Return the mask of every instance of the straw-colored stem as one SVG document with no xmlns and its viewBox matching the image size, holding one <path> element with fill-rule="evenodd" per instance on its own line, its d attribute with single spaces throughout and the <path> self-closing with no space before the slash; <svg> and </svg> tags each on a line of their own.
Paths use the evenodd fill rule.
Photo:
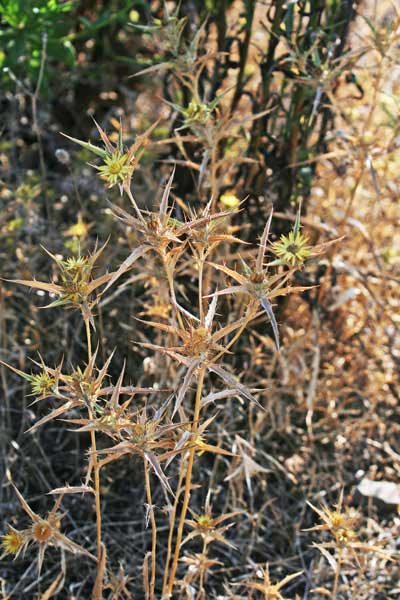
<svg viewBox="0 0 400 600">
<path fill-rule="evenodd" d="M 97 539 L 97 548 L 98 562 L 100 563 L 102 552 L 101 542 L 102 534 L 101 504 L 100 495 L 100 475 L 97 456 L 96 437 L 94 431 L 91 431 L 91 444 L 93 467 L 94 474 L 95 494 L 96 527 Z M 89 419 L 92 420 L 93 418 L 93 414 L 91 410 L 89 410 Z"/>
<path fill-rule="evenodd" d="M 150 483 L 149 466 L 146 460 L 144 462 L 145 482 L 147 501 L 151 525 L 152 535 L 151 565 L 150 593 L 149 600 L 154 600 L 155 579 L 156 575 L 156 555 L 157 533 L 156 523 L 152 501 L 151 485 Z"/>
<path fill-rule="evenodd" d="M 216 141 L 213 141 L 211 152 L 211 156 L 210 165 L 211 169 L 210 173 L 211 195 L 212 195 L 211 204 L 211 212 L 214 212 L 219 196 L 218 173 L 218 145 Z"/>
<path fill-rule="evenodd" d="M 100 492 L 100 475 L 97 454 L 96 436 L 95 431 L 91 430 L 91 447 L 93 470 L 94 474 L 95 496 L 96 527 L 97 549 L 98 564 L 100 564 L 102 555 L 102 548 L 101 544 L 102 532 L 101 507 Z M 89 320 L 85 318 L 85 325 L 87 341 L 88 360 L 90 361 L 92 358 L 91 333 Z M 92 411 L 89 407 L 88 412 L 89 419 L 93 420 L 93 415 Z"/>
<path fill-rule="evenodd" d="M 206 569 L 202 568 L 200 573 L 199 584 L 199 590 L 197 596 L 197 600 L 201 600 L 205 598 L 204 582 L 205 570 Z M 207 557 L 207 550 L 208 544 L 207 539 L 205 536 L 203 539 L 203 544 L 202 555 L 205 560 Z"/>
<path fill-rule="evenodd" d="M 341 553 L 339 553 L 336 566 L 334 581 L 332 593 L 332 600 L 336 600 L 337 595 L 338 591 L 340 574 L 341 570 Z"/>
<path fill-rule="evenodd" d="M 203 284 L 203 280 L 204 258 L 204 253 L 201 251 L 201 255 L 198 260 L 198 296 L 199 310 L 200 322 L 204 325 L 204 313 Z"/>
<path fill-rule="evenodd" d="M 181 542 L 182 540 L 184 525 L 189 504 L 191 483 L 194 460 L 196 449 L 195 444 L 190 448 L 185 483 L 184 498 L 177 532 L 174 555 L 170 573 L 167 593 L 171 598 L 179 558 Z M 198 430 L 199 420 L 201 405 L 201 397 L 205 371 L 205 367 L 202 367 L 199 372 L 197 386 L 192 431 L 193 436 L 194 438 Z"/>
<path fill-rule="evenodd" d="M 87 347 L 88 359 L 89 363 L 92 357 L 92 351 L 91 336 L 90 323 L 88 319 L 84 319 L 86 333 L 87 343 Z"/>
<path fill-rule="evenodd" d="M 167 554 L 165 562 L 162 596 L 164 597 L 167 589 L 168 579 L 168 574 L 169 568 L 172 552 L 172 548 L 174 528 L 179 499 L 182 491 L 182 484 L 185 472 L 183 468 L 183 463 L 181 463 L 181 467 L 179 471 L 179 479 L 178 483 L 177 490 L 172 508 L 170 515 L 170 522 L 168 539 L 167 550 Z"/>
</svg>

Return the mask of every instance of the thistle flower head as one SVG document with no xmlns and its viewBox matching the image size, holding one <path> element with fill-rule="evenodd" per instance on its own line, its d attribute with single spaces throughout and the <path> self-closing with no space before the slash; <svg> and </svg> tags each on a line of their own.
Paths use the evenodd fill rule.
<svg viewBox="0 0 400 600">
<path fill-rule="evenodd" d="M 185 119 L 185 125 L 189 125 L 193 123 L 199 123 L 203 124 L 207 122 L 212 112 L 213 107 L 207 104 L 199 102 L 194 99 L 192 99 L 187 107 L 183 112 Z"/>
<path fill-rule="evenodd" d="M 214 526 L 214 520 L 210 515 L 206 514 L 202 515 L 200 515 L 197 519 L 197 525 L 199 529 L 209 530 L 213 528 Z"/>
<path fill-rule="evenodd" d="M 219 200 L 225 207 L 229 209 L 233 209 L 237 208 L 240 204 L 240 199 L 232 192 L 227 192 L 223 194 L 222 194 Z"/>
<path fill-rule="evenodd" d="M 129 163 L 129 156 L 127 153 L 123 153 L 118 149 L 105 157 L 103 165 L 94 167 L 100 172 L 100 178 L 107 182 L 110 188 L 118 184 L 123 184 L 130 177 L 132 168 Z"/>
<path fill-rule="evenodd" d="M 94 168 L 99 171 L 100 178 L 107 182 L 109 188 L 118 185 L 121 192 L 129 187 L 133 173 L 148 141 L 149 136 L 158 124 L 158 121 L 149 128 L 127 149 L 124 148 L 122 137 L 122 125 L 119 129 L 117 142 L 113 143 L 102 128 L 94 121 L 105 148 L 101 148 L 89 142 L 85 142 L 76 138 L 63 134 L 64 136 L 88 150 L 102 159 L 103 163 L 99 166 L 94 165 Z"/>
<path fill-rule="evenodd" d="M 307 258 L 309 258 L 312 254 L 312 248 L 308 244 L 308 238 L 300 233 L 301 224 L 300 223 L 301 205 L 300 204 L 295 220 L 293 230 L 287 235 L 281 235 L 280 240 L 272 244 L 272 249 L 278 258 L 278 263 L 287 265 L 289 267 L 301 267 Z"/>
<path fill-rule="evenodd" d="M 41 372 L 31 377 L 31 386 L 32 394 L 42 397 L 46 397 L 51 394 L 56 385 L 56 381 L 55 377 L 50 374 L 45 368 Z"/>
<path fill-rule="evenodd" d="M 353 509 L 349 508 L 343 509 L 343 494 L 341 494 L 338 502 L 333 510 L 326 505 L 324 505 L 319 509 L 315 507 L 310 503 L 311 508 L 318 514 L 323 524 L 311 528 L 310 531 L 328 531 L 335 541 L 337 545 L 343 547 L 357 540 L 357 535 L 355 530 L 360 520 L 360 515 Z"/>
<path fill-rule="evenodd" d="M 55 300 L 44 308 L 49 308 L 57 306 L 66 306 L 70 308 L 79 308 L 85 321 L 89 321 L 94 328 L 93 316 L 90 309 L 100 300 L 100 295 L 97 291 L 96 296 L 93 300 L 91 295 L 101 286 L 102 286 L 112 279 L 114 273 L 107 273 L 96 278 L 92 277 L 96 262 L 104 250 L 106 244 L 99 248 L 96 245 L 93 252 L 85 256 L 80 254 L 66 259 L 61 258 L 44 249 L 49 256 L 53 259 L 58 268 L 59 274 L 57 283 L 53 282 L 50 283 L 33 280 L 12 280 L 12 282 L 32 288 L 39 289 L 57 296 Z"/>
<path fill-rule="evenodd" d="M 89 224 L 84 221 L 81 214 L 79 213 L 76 223 L 70 226 L 64 233 L 65 237 L 69 237 L 82 239 L 86 238 L 93 224 Z"/>
<path fill-rule="evenodd" d="M 280 240 L 272 244 L 273 251 L 283 263 L 290 267 L 294 267 L 302 265 L 307 258 L 309 258 L 312 253 L 312 249 L 308 244 L 308 238 L 304 236 L 298 231 L 293 230 L 287 235 L 281 235 Z"/>
<path fill-rule="evenodd" d="M 185 539 L 184 543 L 196 537 L 200 536 L 207 544 L 214 542 L 218 542 L 229 547 L 234 548 L 234 545 L 225 538 L 226 531 L 232 527 L 233 523 L 224 523 L 240 514 L 237 512 L 232 512 L 213 517 L 211 508 L 208 496 L 204 512 L 200 515 L 193 513 L 194 519 L 192 520 L 187 520 L 186 522 L 192 530 Z"/>
<path fill-rule="evenodd" d="M 4 551 L 6 555 L 13 555 L 16 557 L 22 549 L 25 543 L 25 538 L 24 533 L 15 529 L 9 525 L 9 531 L 2 536 L 2 546 Z"/>
<path fill-rule="evenodd" d="M 14 484 L 11 482 L 18 499 L 23 509 L 31 521 L 31 527 L 22 531 L 18 531 L 10 526 L 10 531 L 2 537 L 2 544 L 6 554 L 14 554 L 15 557 L 31 543 L 38 545 L 38 572 L 40 573 L 45 552 L 49 546 L 61 548 L 73 554 L 83 554 L 94 560 L 96 560 L 92 554 L 76 543 L 71 540 L 60 532 L 60 526 L 63 515 L 58 512 L 62 499 L 62 495 L 57 498 L 52 509 L 48 514 L 46 518 L 41 517 L 33 511 Z"/>
<path fill-rule="evenodd" d="M 165 1 L 163 4 L 163 8 L 161 18 L 156 17 L 152 19 L 151 24 L 147 25 L 142 25 L 135 23 L 130 23 L 134 28 L 157 37 L 160 50 L 167 52 L 171 52 L 173 56 L 178 56 L 180 52 L 182 34 L 187 22 L 187 17 L 179 18 L 179 5 L 171 14 Z"/>
</svg>

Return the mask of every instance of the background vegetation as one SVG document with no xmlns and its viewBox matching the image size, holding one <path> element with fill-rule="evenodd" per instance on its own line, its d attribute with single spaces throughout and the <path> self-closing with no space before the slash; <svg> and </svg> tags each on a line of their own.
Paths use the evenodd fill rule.
<svg viewBox="0 0 400 600">
<path fill-rule="evenodd" d="M 243 599 L 382 600 L 399 598 L 399 330 L 399 78 L 400 8 L 396 2 L 196 0 L 191 2 L 0 0 L 0 168 L 0 247 L 1 505 L 3 541 L 0 581 L 2 598 L 117 599 L 121 598 Z M 9 536 L 22 530 L 29 548 L 12 559 L 25 542 Z M 39 574 L 37 557 L 50 544 Z M 60 496 L 61 504 L 35 529 Z M 104 245 L 93 269 L 90 256 Z M 214 295 L 237 284 L 244 290 Z M 87 285 L 98 278 L 98 285 L 89 295 Z M 263 237 L 273 209 L 268 241 Z M 101 541 L 99 546 L 99 508 L 101 499 Z M 53 413 L 67 402 L 69 411 Z M 59 298 L 55 308 L 41 309 Z"/>
</svg>

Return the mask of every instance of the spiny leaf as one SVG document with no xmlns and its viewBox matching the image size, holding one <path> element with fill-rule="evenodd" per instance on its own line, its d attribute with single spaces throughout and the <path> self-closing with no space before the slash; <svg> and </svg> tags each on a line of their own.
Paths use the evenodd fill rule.
<svg viewBox="0 0 400 600">
<path fill-rule="evenodd" d="M 83 141 L 60 132 L 61 134 L 62 135 L 75 143 L 79 144 L 79 145 L 93 153 L 101 157 L 103 160 L 107 158 L 108 155 L 106 151 L 94 145 L 89 142 L 83 142 Z"/>
<path fill-rule="evenodd" d="M 266 296 L 262 295 L 259 297 L 261 305 L 267 314 L 270 320 L 272 327 L 274 335 L 276 346 L 278 351 L 280 351 L 280 342 L 278 325 L 273 311 L 272 306 Z"/>
</svg>

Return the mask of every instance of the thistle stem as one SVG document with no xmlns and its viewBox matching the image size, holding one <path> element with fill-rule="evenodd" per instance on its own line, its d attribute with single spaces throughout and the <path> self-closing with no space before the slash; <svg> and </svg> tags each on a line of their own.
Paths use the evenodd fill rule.
<svg viewBox="0 0 400 600">
<path fill-rule="evenodd" d="M 167 596 L 172 597 L 172 592 L 180 553 L 180 549 L 183 533 L 184 525 L 189 504 L 192 473 L 196 448 L 194 444 L 190 449 L 185 482 L 185 486 L 183 504 L 178 527 L 174 555 L 170 573 Z M 199 372 L 197 386 L 193 422 L 191 431 L 194 437 L 198 430 L 200 412 L 201 408 L 201 396 L 205 372 L 205 367 L 202 367 Z"/>
<path fill-rule="evenodd" d="M 154 600 L 155 579 L 156 573 L 156 555 L 157 533 L 156 523 L 152 501 L 151 485 L 150 482 L 149 468 L 148 464 L 146 460 L 144 460 L 145 483 L 147 500 L 149 511 L 152 533 L 151 567 L 150 593 L 149 600 Z"/>
<path fill-rule="evenodd" d="M 100 492 L 100 472 L 98 462 L 97 453 L 96 436 L 95 431 L 91 430 L 91 446 L 93 470 L 94 474 L 95 494 L 96 529 L 97 549 L 98 565 L 100 565 L 102 556 L 102 547 L 101 543 L 102 533 L 101 507 Z M 88 361 L 90 362 L 92 358 L 92 351 L 91 338 L 90 323 L 88 319 L 84 319 L 87 341 L 87 345 Z M 93 411 L 88 407 L 88 415 L 90 420 L 93 420 Z"/>
<path fill-rule="evenodd" d="M 198 272 L 199 270 L 198 279 L 198 295 L 199 309 L 200 321 L 203 326 L 204 324 L 204 308 L 203 301 L 204 303 L 203 294 L 203 278 L 204 260 L 203 251 L 199 257 L 198 264 Z"/>
<path fill-rule="evenodd" d="M 337 562 L 335 573 L 333 588 L 332 593 L 332 600 L 336 600 L 339 584 L 339 580 L 341 569 L 341 552 L 340 552 L 338 557 Z"/>
<path fill-rule="evenodd" d="M 184 470 L 181 465 L 179 472 L 179 479 L 178 484 L 177 491 L 172 509 L 170 516 L 170 523 L 168 539 L 167 555 L 166 557 L 164 573 L 163 584 L 162 596 L 164 597 L 167 588 L 168 578 L 168 574 L 169 566 L 171 558 L 172 551 L 173 533 L 179 499 L 182 491 L 182 485 L 184 474 Z"/>
<path fill-rule="evenodd" d="M 86 334 L 87 342 L 87 346 L 88 360 L 90 363 L 90 361 L 92 357 L 92 350 L 91 337 L 90 324 L 89 320 L 86 318 L 84 319 Z"/>
<path fill-rule="evenodd" d="M 205 598 L 204 582 L 205 576 L 205 570 L 204 566 L 201 570 L 200 574 L 199 583 L 199 591 L 197 595 L 197 600 L 201 600 Z M 208 544 L 207 539 L 205 536 L 203 539 L 203 545 L 202 556 L 205 561 L 207 558 L 207 550 Z"/>
<path fill-rule="evenodd" d="M 102 553 L 102 548 L 101 544 L 102 532 L 101 506 L 100 495 L 100 475 L 97 456 L 96 437 L 94 431 L 91 431 L 91 445 L 94 475 L 95 493 L 96 526 L 97 548 L 98 563 L 100 564 Z M 92 420 L 93 419 L 93 415 L 91 410 L 89 410 L 89 419 Z"/>
</svg>

